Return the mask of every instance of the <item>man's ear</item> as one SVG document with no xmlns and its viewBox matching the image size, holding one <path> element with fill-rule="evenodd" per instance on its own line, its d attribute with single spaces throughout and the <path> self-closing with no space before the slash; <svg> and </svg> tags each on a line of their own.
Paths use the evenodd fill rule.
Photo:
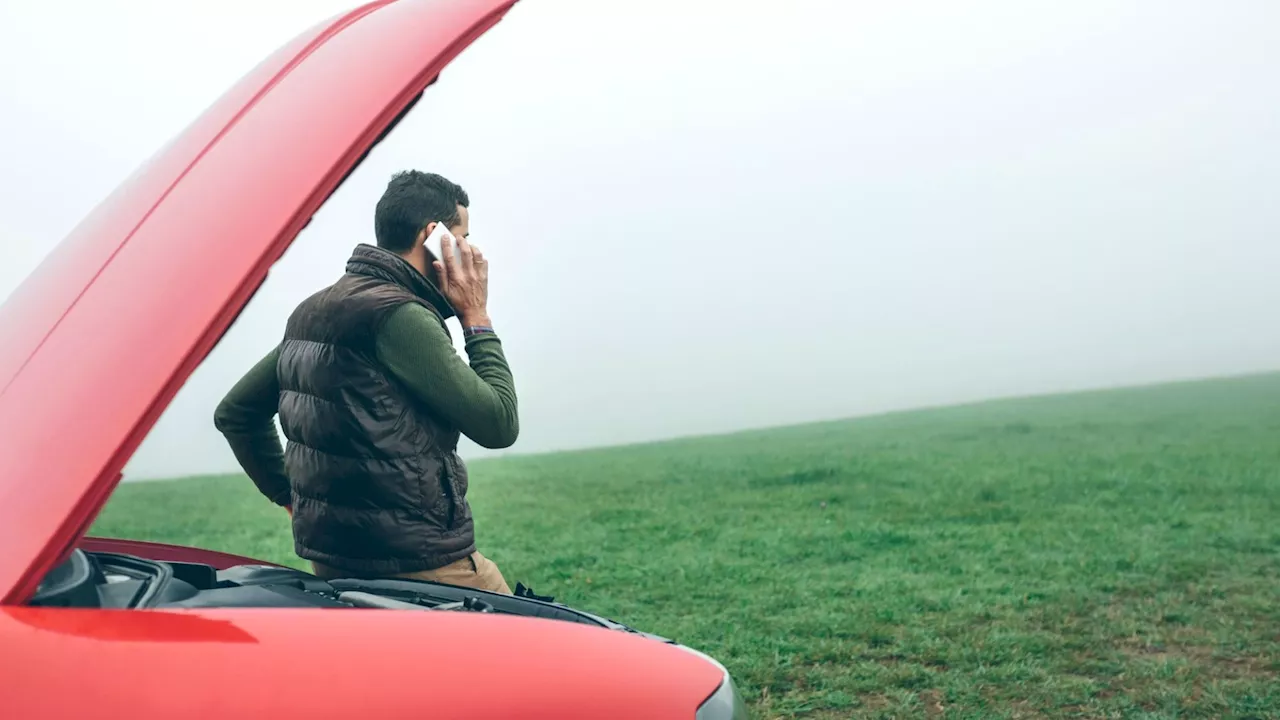
<svg viewBox="0 0 1280 720">
<path fill-rule="evenodd" d="M 431 222 L 419 232 L 415 240 L 415 246 L 423 246 L 426 239 L 434 229 L 436 222 Z"/>
</svg>

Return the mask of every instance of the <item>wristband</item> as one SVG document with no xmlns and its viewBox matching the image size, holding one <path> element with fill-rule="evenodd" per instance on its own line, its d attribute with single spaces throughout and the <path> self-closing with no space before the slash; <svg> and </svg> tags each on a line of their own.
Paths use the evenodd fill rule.
<svg viewBox="0 0 1280 720">
<path fill-rule="evenodd" d="M 469 326 L 464 328 L 464 336 L 468 337 L 483 334 L 494 334 L 494 328 L 487 326 Z"/>
</svg>

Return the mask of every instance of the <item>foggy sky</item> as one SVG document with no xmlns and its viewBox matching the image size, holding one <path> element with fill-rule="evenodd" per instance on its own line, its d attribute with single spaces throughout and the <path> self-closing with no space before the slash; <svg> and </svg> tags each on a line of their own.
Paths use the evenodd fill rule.
<svg viewBox="0 0 1280 720">
<path fill-rule="evenodd" d="M 277 342 L 294 304 L 337 277 L 353 245 L 372 241 L 372 208 L 391 173 L 409 167 L 444 173 L 471 194 L 473 238 L 492 260 L 491 310 L 514 370 L 522 411 L 521 453 L 857 415 L 926 404 L 1280 368 L 1280 332 L 1276 332 L 1280 259 L 1280 53 L 1274 40 L 1280 9 L 1274 1 L 1166 2 L 978 0 L 898 3 L 528 0 L 454 62 L 413 112 L 315 217 L 244 314 L 175 400 L 128 468 L 134 478 L 236 469 L 210 418 L 219 398 L 248 366 Z M 0 298 L 6 295 L 98 201 L 268 52 L 352 1 L 7 3 L 0 7 L 0 246 Z"/>
</svg>

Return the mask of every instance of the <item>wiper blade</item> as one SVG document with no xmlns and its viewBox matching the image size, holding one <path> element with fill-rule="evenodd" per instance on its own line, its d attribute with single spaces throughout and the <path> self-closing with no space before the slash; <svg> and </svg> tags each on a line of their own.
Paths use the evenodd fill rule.
<svg viewBox="0 0 1280 720">
<path fill-rule="evenodd" d="M 519 582 L 518 581 L 514 592 L 515 596 L 550 603 L 554 602 L 554 596 L 544 596 L 536 594 L 532 589 Z"/>
<path fill-rule="evenodd" d="M 338 593 L 337 600 L 356 606 L 364 608 L 398 610 L 411 610 L 428 611 L 433 609 L 429 607 L 361 591 L 346 591 Z"/>
<path fill-rule="evenodd" d="M 460 601 L 444 602 L 431 604 L 425 603 L 416 603 L 362 591 L 351 590 L 338 593 L 337 600 L 358 607 L 364 608 L 402 610 L 466 611 L 488 613 L 495 612 L 495 607 L 478 597 L 468 596 Z"/>
</svg>

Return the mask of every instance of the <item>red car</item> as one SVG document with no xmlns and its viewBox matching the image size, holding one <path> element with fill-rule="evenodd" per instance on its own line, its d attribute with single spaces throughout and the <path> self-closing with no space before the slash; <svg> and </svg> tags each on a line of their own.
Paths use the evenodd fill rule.
<svg viewBox="0 0 1280 720">
<path fill-rule="evenodd" d="M 83 536 L 120 478 L 121 469 L 180 387 L 224 333 L 311 216 L 459 52 L 504 16 L 515 0 L 382 0 L 312 28 L 265 60 L 132 176 L 85 219 L 0 309 L 0 707 L 5 717 L 363 718 L 672 718 L 723 720 L 746 718 L 743 704 L 725 668 L 702 653 L 553 602 L 414 581 L 320 580 L 306 573 L 216 552 Z"/>
</svg>

